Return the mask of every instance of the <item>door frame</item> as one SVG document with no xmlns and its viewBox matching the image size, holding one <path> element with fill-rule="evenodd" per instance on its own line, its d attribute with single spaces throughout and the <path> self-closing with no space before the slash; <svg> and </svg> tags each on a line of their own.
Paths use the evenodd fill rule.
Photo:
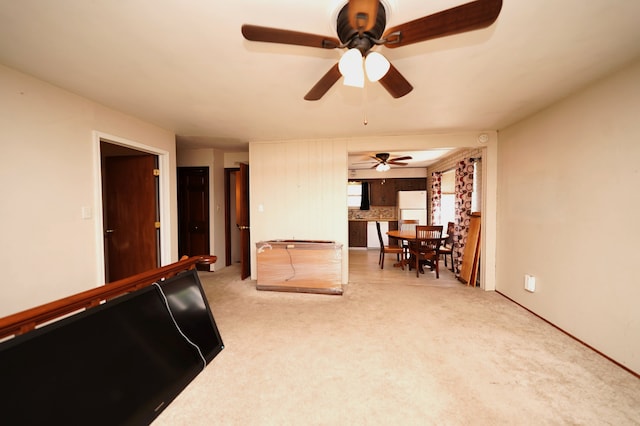
<svg viewBox="0 0 640 426">
<path fill-rule="evenodd" d="M 155 155 L 158 157 L 158 166 L 160 173 L 158 184 L 159 206 L 159 219 L 161 223 L 159 236 L 160 252 L 159 265 L 168 265 L 171 261 L 170 186 L 170 163 L 169 152 L 121 137 L 93 130 L 94 182 L 94 198 L 93 202 L 94 208 L 96 267 L 96 282 L 99 286 L 105 284 L 104 226 L 102 214 L 103 210 L 102 175 L 101 155 L 100 142 L 102 141 Z"/>
<path fill-rule="evenodd" d="M 224 168 L 225 206 L 225 266 L 230 266 L 232 263 L 232 238 L 231 231 L 232 233 L 231 198 L 231 190 L 235 191 L 235 187 L 231 189 L 231 175 L 234 173 L 239 173 L 240 169 L 239 167 L 232 168 Z"/>
</svg>

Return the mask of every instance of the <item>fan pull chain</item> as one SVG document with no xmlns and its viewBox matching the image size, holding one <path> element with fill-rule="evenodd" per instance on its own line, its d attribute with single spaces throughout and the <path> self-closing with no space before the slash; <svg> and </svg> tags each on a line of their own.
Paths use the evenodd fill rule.
<svg viewBox="0 0 640 426">
<path fill-rule="evenodd" d="M 362 110 L 363 108 L 363 125 L 367 127 L 368 121 L 366 109 L 367 101 L 367 86 L 366 81 L 362 91 L 363 93 Z"/>
</svg>

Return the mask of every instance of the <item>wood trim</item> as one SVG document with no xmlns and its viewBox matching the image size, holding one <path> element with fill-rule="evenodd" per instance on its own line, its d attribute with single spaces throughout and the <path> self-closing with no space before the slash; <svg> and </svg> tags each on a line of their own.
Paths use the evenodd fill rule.
<svg viewBox="0 0 640 426">
<path fill-rule="evenodd" d="M 596 353 L 632 375 L 639 379 L 640 379 L 640 374 L 634 371 L 622 364 L 606 355 L 563 329 L 519 303 L 497 290 L 495 292 L 530 313 L 568 336 Z"/>
<path fill-rule="evenodd" d="M 232 262 L 231 229 L 232 229 L 231 220 L 231 194 L 232 188 L 230 187 L 231 183 L 231 174 L 239 172 L 240 168 L 225 168 L 224 180 L 225 204 L 225 266 L 230 266 Z M 234 187 L 232 191 L 236 191 Z"/>
<path fill-rule="evenodd" d="M 201 256 L 184 257 L 179 261 L 166 266 L 150 270 L 92 289 L 32 308 L 16 313 L 0 319 L 0 338 L 22 334 L 32 330 L 39 325 L 56 319 L 79 310 L 86 309 L 96 306 L 105 301 L 129 292 L 134 291 L 175 275 L 183 271 L 194 269 L 197 264 L 214 264 L 218 257 L 211 255 L 199 255 Z"/>
</svg>

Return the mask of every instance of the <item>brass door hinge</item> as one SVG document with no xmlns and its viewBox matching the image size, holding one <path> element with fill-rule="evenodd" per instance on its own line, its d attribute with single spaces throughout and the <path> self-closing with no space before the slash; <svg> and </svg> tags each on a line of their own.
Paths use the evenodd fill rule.
<svg viewBox="0 0 640 426">
<path fill-rule="evenodd" d="M 153 169 L 153 176 L 160 176 L 160 170 L 158 169 Z"/>
<path fill-rule="evenodd" d="M 155 229 L 160 229 L 161 225 L 161 222 L 157 221 L 154 223 Z"/>
</svg>

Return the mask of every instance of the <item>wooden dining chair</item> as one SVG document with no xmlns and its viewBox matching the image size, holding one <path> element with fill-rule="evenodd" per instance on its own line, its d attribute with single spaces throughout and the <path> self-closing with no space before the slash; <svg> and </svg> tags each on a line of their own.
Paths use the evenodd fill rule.
<svg viewBox="0 0 640 426">
<path fill-rule="evenodd" d="M 418 225 L 416 228 L 416 239 L 409 242 L 409 253 L 416 269 L 416 276 L 419 276 L 421 265 L 429 265 L 432 271 L 435 270 L 436 278 L 439 278 L 439 271 L 438 262 L 440 255 L 439 251 L 442 240 L 442 231 L 443 227 L 440 225 L 434 225 L 430 226 Z"/>
<path fill-rule="evenodd" d="M 381 231 L 380 224 L 377 220 L 376 223 L 376 227 L 380 245 L 379 264 L 383 270 L 384 264 L 385 254 L 391 253 L 392 254 L 396 254 L 397 259 L 401 267 L 404 271 L 403 259 L 401 258 L 404 252 L 402 247 L 398 246 L 393 246 L 385 245 L 384 242 Z"/>
<path fill-rule="evenodd" d="M 413 232 L 418 224 L 419 224 L 419 220 L 411 219 L 406 219 L 404 220 L 400 220 L 398 224 L 398 229 L 401 231 L 408 231 Z M 400 243 L 404 251 L 403 257 L 408 260 L 409 254 L 409 244 L 407 240 L 401 240 Z"/>
<path fill-rule="evenodd" d="M 448 222 L 447 229 L 447 237 L 443 240 L 443 244 L 440 248 L 440 254 L 444 259 L 445 267 L 447 267 L 447 256 L 449 256 L 451 261 L 451 266 L 450 268 L 453 272 L 454 268 L 453 255 L 453 241 L 455 229 L 455 225 L 454 222 Z"/>
</svg>

